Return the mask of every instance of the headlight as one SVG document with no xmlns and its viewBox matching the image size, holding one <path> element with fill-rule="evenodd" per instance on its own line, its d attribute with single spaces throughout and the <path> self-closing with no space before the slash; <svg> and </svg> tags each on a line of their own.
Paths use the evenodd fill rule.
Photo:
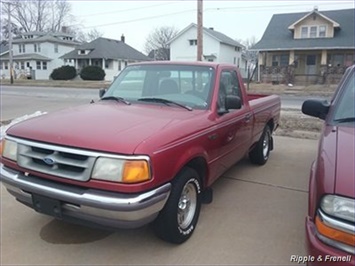
<svg viewBox="0 0 355 266">
<path fill-rule="evenodd" d="M 317 213 L 315 220 L 317 231 L 318 238 L 327 244 L 335 247 L 348 253 L 355 254 L 355 233 L 354 214 L 355 200 L 348 198 L 332 195 L 327 195 L 322 198 L 320 205 L 320 208 Z"/>
<path fill-rule="evenodd" d="M 332 195 L 326 195 L 321 201 L 321 209 L 326 213 L 329 215 L 349 221 L 354 223 L 355 221 L 355 200 L 353 199 L 338 196 Z"/>
<path fill-rule="evenodd" d="M 122 159 L 108 158 L 101 157 L 97 159 L 93 171 L 91 178 L 96 179 L 110 181 L 114 182 L 131 183 L 137 183 L 146 181 L 150 179 L 150 174 L 148 162 L 145 160 L 126 160 Z"/>
<path fill-rule="evenodd" d="M 9 139 L 4 139 L 2 142 L 2 157 L 15 161 L 17 161 L 17 144 L 15 141 L 7 140 Z"/>
</svg>

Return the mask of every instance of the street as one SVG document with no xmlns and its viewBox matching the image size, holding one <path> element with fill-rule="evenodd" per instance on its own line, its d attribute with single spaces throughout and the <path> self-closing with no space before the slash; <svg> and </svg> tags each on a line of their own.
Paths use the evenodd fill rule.
<svg viewBox="0 0 355 266">
<path fill-rule="evenodd" d="M 35 87 L 13 86 L 1 86 L 1 96 L 2 100 L 1 105 L 1 121 L 5 121 L 11 119 L 27 114 L 26 112 L 32 113 L 37 111 L 48 112 L 71 106 L 71 105 L 88 103 L 92 100 L 99 100 L 99 89 L 70 88 L 52 87 Z M 284 109 L 296 109 L 300 110 L 304 100 L 308 99 L 308 97 L 303 96 L 281 95 L 281 107 Z M 320 97 L 312 97 L 316 99 Z"/>
<path fill-rule="evenodd" d="M 304 245 L 304 219 L 307 211 L 308 181 L 310 165 L 316 154 L 317 140 L 296 139 L 276 136 L 275 147 L 266 166 L 255 166 L 244 160 L 237 164 L 224 174 L 213 186 L 214 200 L 210 205 L 203 205 L 198 224 L 193 236 L 183 245 L 173 245 L 162 241 L 155 237 L 149 226 L 134 230 L 104 231 L 65 223 L 37 213 L 19 203 L 1 186 L 1 265 L 18 265 L 22 264 L 43 265 L 86 265 L 128 265 L 147 264 L 160 265 L 207 264 L 211 265 L 232 264 L 297 265 L 289 260 L 292 255 L 306 255 Z M 49 93 L 43 88 L 32 89 L 30 93 L 23 93 L 24 88 L 14 89 L 3 86 L 1 93 L 2 121 L 40 110 L 49 112 L 98 99 L 98 91 L 55 88 Z"/>
</svg>

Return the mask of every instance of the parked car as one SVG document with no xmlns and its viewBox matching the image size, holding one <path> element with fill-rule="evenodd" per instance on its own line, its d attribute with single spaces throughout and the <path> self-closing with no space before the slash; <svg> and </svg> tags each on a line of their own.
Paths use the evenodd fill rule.
<svg viewBox="0 0 355 266">
<path fill-rule="evenodd" d="M 101 91 L 101 101 L 41 116 L 12 126 L 8 131 L 3 143 L 1 178 L 2 183 L 17 200 L 39 212 L 61 219 L 108 227 L 138 227 L 151 222 L 158 236 L 173 243 L 181 243 L 187 240 L 195 230 L 202 202 L 209 203 L 212 199 L 211 186 L 217 178 L 238 161 L 248 155 L 254 164 L 265 165 L 273 148 L 272 132 L 278 127 L 280 112 L 280 98 L 274 95 L 268 96 L 247 93 L 237 67 L 232 65 L 209 63 L 150 62 L 129 65 L 118 76 L 107 91 Z"/>
<path fill-rule="evenodd" d="M 355 265 L 355 166 L 355 136 L 354 132 L 355 124 L 355 79 L 354 66 L 347 69 L 330 103 L 326 101 L 308 100 L 303 103 L 302 110 L 305 114 L 324 119 L 324 125 L 319 144 L 318 155 L 311 168 L 309 184 L 309 195 L 308 214 L 306 218 L 306 234 L 307 248 L 312 260 L 307 263 L 311 265 Z"/>
</svg>

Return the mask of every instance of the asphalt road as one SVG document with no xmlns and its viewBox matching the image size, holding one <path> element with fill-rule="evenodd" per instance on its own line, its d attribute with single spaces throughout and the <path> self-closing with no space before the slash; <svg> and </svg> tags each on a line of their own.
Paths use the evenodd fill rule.
<svg viewBox="0 0 355 266">
<path fill-rule="evenodd" d="M 99 100 L 99 89 L 68 88 L 54 87 L 35 87 L 13 86 L 1 86 L 1 121 L 12 119 L 27 114 L 26 111 L 32 113 L 37 111 L 48 112 L 54 111 L 59 109 L 77 104 L 83 104 L 88 103 L 92 100 Z M 284 109 L 293 109 L 300 110 L 303 102 L 308 97 L 302 96 L 283 95 L 281 98 L 281 107 Z"/>
<path fill-rule="evenodd" d="M 148 264 L 159 265 L 207 264 L 212 265 L 228 264 L 285 265 L 296 265 L 290 262 L 291 255 L 306 255 L 304 245 L 304 219 L 307 207 L 309 167 L 316 154 L 317 141 L 279 137 L 275 137 L 275 147 L 266 166 L 259 167 L 252 165 L 246 160 L 235 165 L 214 184 L 214 200 L 210 205 L 203 205 L 198 225 L 191 239 L 182 245 L 171 245 L 156 238 L 148 226 L 135 230 L 104 231 L 68 224 L 37 213 L 15 201 L 1 185 L 0 248 L 0 265 L 7 265 L 88 265 L 144 265 Z M 69 96 L 67 91 L 61 96 L 33 96 L 33 92 L 26 95 L 2 88 L 2 99 L 1 106 L 3 118 L 12 118 L 39 110 L 44 111 L 51 111 L 69 106 L 88 102 L 97 93 L 91 90 L 79 92 Z M 42 87 L 38 93 L 42 94 Z M 56 88 L 60 92 L 62 88 Z"/>
</svg>

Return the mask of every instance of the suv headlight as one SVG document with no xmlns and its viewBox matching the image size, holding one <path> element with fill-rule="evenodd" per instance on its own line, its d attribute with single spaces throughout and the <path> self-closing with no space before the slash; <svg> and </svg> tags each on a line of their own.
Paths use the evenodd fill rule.
<svg viewBox="0 0 355 266">
<path fill-rule="evenodd" d="M 17 144 L 15 141 L 9 140 L 5 138 L 5 139 L 2 140 L 1 145 L 1 153 L 2 157 L 15 161 L 17 161 Z"/>
<path fill-rule="evenodd" d="M 327 244 L 352 254 L 355 254 L 355 219 L 354 214 L 355 204 L 355 200 L 353 199 L 343 197 L 334 195 L 327 195 L 322 198 L 320 204 L 320 208 L 317 213 L 315 220 L 317 230 L 317 234 L 320 239 Z"/>
<path fill-rule="evenodd" d="M 355 223 L 355 200 L 353 199 L 338 196 L 332 195 L 328 195 L 324 197 L 323 197 L 321 201 L 321 208 L 326 214 L 339 218 Z"/>
<path fill-rule="evenodd" d="M 137 183 L 146 181 L 151 178 L 150 169 L 148 161 L 144 160 L 127 160 L 121 159 L 100 157 L 96 160 L 93 171 L 91 178 L 95 179 L 115 182 L 130 183 Z"/>
</svg>

